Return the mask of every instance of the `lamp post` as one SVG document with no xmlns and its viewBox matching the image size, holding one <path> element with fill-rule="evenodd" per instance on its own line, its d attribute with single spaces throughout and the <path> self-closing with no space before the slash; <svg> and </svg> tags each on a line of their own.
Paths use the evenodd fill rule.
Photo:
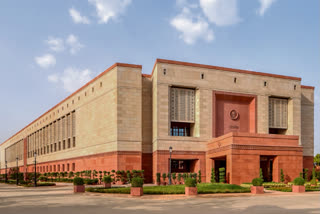
<svg viewBox="0 0 320 214">
<path fill-rule="evenodd" d="M 34 161 L 35 165 L 34 169 L 35 167 L 34 171 L 35 175 L 34 173 L 34 187 L 38 186 L 37 185 L 37 181 L 36 170 L 36 158 L 37 154 L 35 151 L 34 154 L 35 160 Z"/>
<path fill-rule="evenodd" d="M 170 145 L 169 150 L 169 176 L 170 174 L 169 179 L 169 185 L 171 185 L 171 160 L 172 148 Z"/>
<path fill-rule="evenodd" d="M 16 159 L 16 164 L 17 168 L 16 175 L 16 185 L 20 184 L 19 183 L 19 173 L 18 160 L 19 160 L 17 156 Z"/>
<path fill-rule="evenodd" d="M 9 182 L 8 181 L 7 176 L 7 161 L 5 161 L 5 183 Z"/>
</svg>

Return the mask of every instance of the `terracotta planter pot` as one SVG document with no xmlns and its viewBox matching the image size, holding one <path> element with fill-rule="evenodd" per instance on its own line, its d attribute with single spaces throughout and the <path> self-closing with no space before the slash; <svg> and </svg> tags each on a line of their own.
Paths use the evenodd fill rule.
<svg viewBox="0 0 320 214">
<path fill-rule="evenodd" d="M 185 195 L 189 196 L 196 195 L 198 194 L 197 189 L 197 187 L 185 187 Z"/>
<path fill-rule="evenodd" d="M 250 189 L 251 189 L 251 193 L 254 194 L 263 194 L 264 192 L 264 187 L 262 186 L 251 186 Z"/>
<path fill-rule="evenodd" d="M 103 187 L 106 188 L 111 188 L 111 183 L 103 183 Z"/>
<path fill-rule="evenodd" d="M 141 187 L 131 187 L 130 191 L 130 195 L 133 196 L 142 196 L 143 194 L 143 188 Z"/>
<path fill-rule="evenodd" d="M 85 191 L 85 186 L 83 185 L 74 185 L 74 193 L 84 193 Z"/>
<path fill-rule="evenodd" d="M 301 193 L 305 192 L 305 186 L 299 186 L 293 185 L 292 188 L 292 192 L 297 193 Z"/>
</svg>

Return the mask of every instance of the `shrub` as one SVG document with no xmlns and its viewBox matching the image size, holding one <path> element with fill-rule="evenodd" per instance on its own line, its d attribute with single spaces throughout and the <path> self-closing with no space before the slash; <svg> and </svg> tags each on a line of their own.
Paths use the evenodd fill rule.
<svg viewBox="0 0 320 214">
<path fill-rule="evenodd" d="M 264 181 L 263 177 L 263 173 L 262 168 L 260 168 L 259 173 L 259 177 Z"/>
<path fill-rule="evenodd" d="M 284 176 L 283 169 L 281 169 L 280 174 L 280 181 L 283 182 L 285 181 Z"/>
<path fill-rule="evenodd" d="M 162 176 L 163 182 L 167 181 L 166 180 L 166 173 L 163 173 Z"/>
<path fill-rule="evenodd" d="M 201 183 L 201 170 L 199 170 L 198 174 L 199 178 L 198 179 L 198 183 Z"/>
<path fill-rule="evenodd" d="M 47 181 L 48 179 L 48 178 L 44 176 L 40 176 L 39 179 L 41 181 Z"/>
<path fill-rule="evenodd" d="M 304 171 L 304 177 L 305 181 L 306 181 L 310 180 L 308 178 L 308 173 L 309 169 L 307 168 L 305 168 Z"/>
<path fill-rule="evenodd" d="M 262 186 L 263 184 L 263 178 L 262 180 L 259 176 L 259 178 L 254 178 L 252 181 L 253 186 Z"/>
<path fill-rule="evenodd" d="M 160 179 L 161 175 L 160 173 L 156 173 L 156 182 L 159 183 L 161 182 L 161 177 Z"/>
<path fill-rule="evenodd" d="M 305 182 L 306 181 L 302 178 L 300 177 L 296 177 L 298 178 L 295 178 L 293 182 L 295 186 L 296 185 L 299 186 L 303 186 Z"/>
<path fill-rule="evenodd" d="M 140 177 L 136 177 L 132 179 L 131 184 L 132 187 L 143 187 L 143 179 Z"/>
<path fill-rule="evenodd" d="M 181 176 L 182 177 L 181 173 L 178 173 L 178 182 L 182 181 L 181 180 Z"/>
<path fill-rule="evenodd" d="M 215 173 L 215 169 L 213 167 L 211 170 L 211 183 L 216 183 Z"/>
<path fill-rule="evenodd" d="M 219 168 L 219 182 L 221 183 L 225 183 L 225 168 Z"/>
<path fill-rule="evenodd" d="M 103 178 L 103 182 L 106 183 L 111 183 L 112 181 L 112 180 L 111 176 L 104 176 Z"/>
<path fill-rule="evenodd" d="M 197 186 L 197 182 L 196 179 L 192 178 L 187 178 L 185 181 L 185 186 L 188 187 L 196 187 Z"/>
<path fill-rule="evenodd" d="M 310 182 L 311 185 L 317 185 L 316 177 L 316 173 L 315 168 L 313 168 L 312 173 L 312 180 Z"/>
<path fill-rule="evenodd" d="M 176 177 L 176 173 L 172 173 L 172 178 L 174 181 L 175 183 Z"/>
<path fill-rule="evenodd" d="M 73 180 L 73 184 L 76 185 L 83 185 L 84 183 L 84 182 L 83 178 L 79 177 L 75 177 Z"/>
<path fill-rule="evenodd" d="M 92 183 L 94 184 L 98 184 L 99 180 L 98 178 L 94 178 L 93 180 L 92 178 Z"/>
</svg>

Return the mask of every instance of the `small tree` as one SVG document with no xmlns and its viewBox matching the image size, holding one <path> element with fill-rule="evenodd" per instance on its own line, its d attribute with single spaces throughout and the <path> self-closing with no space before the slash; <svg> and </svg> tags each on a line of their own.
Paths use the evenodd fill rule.
<svg viewBox="0 0 320 214">
<path fill-rule="evenodd" d="M 306 182 L 309 180 L 308 177 L 308 173 L 309 169 L 307 168 L 305 168 L 304 171 L 304 178 Z"/>
<path fill-rule="evenodd" d="M 219 182 L 221 183 L 225 183 L 225 168 L 219 168 Z"/>
<path fill-rule="evenodd" d="M 320 154 L 317 154 L 314 158 L 314 164 L 315 162 L 317 166 L 320 166 Z"/>
<path fill-rule="evenodd" d="M 198 173 L 198 183 L 201 183 L 201 170 L 199 170 Z"/>
<path fill-rule="evenodd" d="M 280 171 L 280 181 L 283 183 L 285 180 L 283 170 L 282 168 Z"/>
<path fill-rule="evenodd" d="M 216 183 L 215 173 L 215 169 L 213 167 L 211 170 L 211 183 Z"/>
<path fill-rule="evenodd" d="M 176 173 L 172 173 L 172 178 L 174 182 L 175 184 L 176 182 L 175 183 L 176 178 Z"/>
<path fill-rule="evenodd" d="M 128 172 L 127 170 L 127 182 L 130 183 L 131 181 L 131 175 L 130 171 Z"/>
<path fill-rule="evenodd" d="M 156 181 L 159 185 L 161 181 L 161 174 L 160 173 L 156 173 Z"/>
<path fill-rule="evenodd" d="M 300 176 L 298 177 L 304 178 L 304 176 L 303 172 L 300 172 Z"/>
<path fill-rule="evenodd" d="M 163 182 L 166 182 L 166 179 L 167 175 L 168 174 L 164 173 L 162 175 Z"/>
<path fill-rule="evenodd" d="M 178 180 L 179 184 L 181 181 L 181 177 L 182 177 L 181 173 L 178 173 Z"/>
<path fill-rule="evenodd" d="M 264 180 L 263 177 L 263 173 L 262 168 L 260 168 L 259 173 L 259 177 L 263 180 Z"/>
<path fill-rule="evenodd" d="M 312 173 L 312 180 L 310 182 L 311 185 L 315 185 L 316 186 L 317 185 L 316 174 L 315 168 L 313 168 Z"/>
</svg>

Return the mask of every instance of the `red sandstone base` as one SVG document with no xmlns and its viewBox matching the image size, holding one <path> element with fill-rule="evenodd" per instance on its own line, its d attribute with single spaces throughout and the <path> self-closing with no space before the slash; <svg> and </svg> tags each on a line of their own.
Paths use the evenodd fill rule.
<svg viewBox="0 0 320 214">
<path fill-rule="evenodd" d="M 264 187 L 262 186 L 251 186 L 251 193 L 254 194 L 263 194 L 264 192 Z"/>
<path fill-rule="evenodd" d="M 299 186 L 293 185 L 292 188 L 292 192 L 296 193 L 300 193 L 305 192 L 305 186 Z"/>
<path fill-rule="evenodd" d="M 111 183 L 103 183 L 103 187 L 106 188 L 111 188 Z"/>
<path fill-rule="evenodd" d="M 143 188 L 141 187 L 131 187 L 130 194 L 132 196 L 142 196 L 143 194 Z"/>
<path fill-rule="evenodd" d="M 185 187 L 185 195 L 190 196 L 199 194 L 197 192 L 197 187 Z"/>
<path fill-rule="evenodd" d="M 83 185 L 74 185 L 74 193 L 81 193 L 85 192 L 85 186 Z"/>
</svg>

